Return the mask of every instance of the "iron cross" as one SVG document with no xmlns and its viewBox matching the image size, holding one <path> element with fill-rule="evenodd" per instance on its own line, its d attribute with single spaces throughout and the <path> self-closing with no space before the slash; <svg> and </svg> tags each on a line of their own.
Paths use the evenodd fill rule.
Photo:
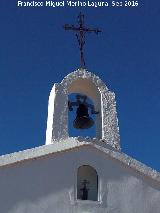
<svg viewBox="0 0 160 213">
<path fill-rule="evenodd" d="M 80 52 L 80 64 L 81 68 L 84 68 L 85 67 L 85 63 L 83 49 L 85 42 L 85 33 L 89 33 L 94 32 L 97 34 L 102 31 L 96 28 L 89 28 L 84 26 L 84 16 L 81 12 L 78 17 L 78 22 L 79 26 L 77 26 L 66 24 L 64 25 L 64 29 L 67 30 L 72 30 L 77 32 L 76 35 L 78 41 Z"/>
</svg>

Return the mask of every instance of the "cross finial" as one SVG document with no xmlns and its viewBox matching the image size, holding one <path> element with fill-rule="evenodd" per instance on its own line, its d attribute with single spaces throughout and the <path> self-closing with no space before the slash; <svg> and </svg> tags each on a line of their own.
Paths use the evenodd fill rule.
<svg viewBox="0 0 160 213">
<path fill-rule="evenodd" d="M 76 36 L 78 41 L 80 52 L 80 64 L 81 68 L 84 68 L 85 67 L 85 63 L 83 49 L 85 42 L 85 33 L 89 33 L 94 32 L 97 34 L 102 31 L 97 28 L 89 28 L 84 26 L 84 16 L 81 12 L 78 17 L 78 24 L 80 25 L 76 26 L 67 24 L 64 25 L 64 29 L 67 30 L 71 30 L 76 31 Z"/>
</svg>

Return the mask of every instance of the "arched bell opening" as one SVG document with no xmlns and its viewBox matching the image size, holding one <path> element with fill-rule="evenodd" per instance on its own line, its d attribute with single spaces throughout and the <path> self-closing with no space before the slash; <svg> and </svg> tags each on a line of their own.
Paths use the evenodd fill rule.
<svg viewBox="0 0 160 213">
<path fill-rule="evenodd" d="M 88 165 L 83 165 L 78 168 L 77 177 L 77 199 L 82 200 L 87 200 L 98 201 L 98 175 L 96 170 L 92 167 Z"/>
<path fill-rule="evenodd" d="M 84 137 L 88 136 L 94 138 L 92 137 L 96 137 L 96 115 L 100 113 L 97 111 L 95 111 L 94 103 L 93 102 L 89 97 L 79 93 L 73 93 L 68 96 L 68 126 L 69 136 L 72 137 L 82 136 Z"/>
<path fill-rule="evenodd" d="M 98 88 L 91 80 L 87 79 L 78 78 L 77 80 L 73 81 L 70 85 L 68 89 L 68 103 L 77 102 L 77 95 L 81 96 L 80 97 L 80 101 L 82 102 L 86 102 L 87 104 L 87 109 L 83 109 L 86 107 L 81 107 L 77 104 L 76 106 L 72 105 L 71 108 L 73 108 L 73 111 L 70 110 L 70 106 L 68 109 L 68 128 L 69 136 L 84 136 L 95 137 L 99 139 L 102 138 L 102 128 L 101 107 L 101 95 L 98 89 Z M 78 111 L 82 112 L 83 111 L 82 115 L 85 115 L 81 117 L 83 118 L 79 118 Z M 81 127 L 81 122 L 82 122 L 82 128 L 74 128 L 80 125 Z M 86 111 L 88 111 L 89 116 L 86 116 Z M 83 124 L 86 123 L 86 126 L 84 125 Z M 92 127 L 87 127 L 90 126 Z"/>
</svg>

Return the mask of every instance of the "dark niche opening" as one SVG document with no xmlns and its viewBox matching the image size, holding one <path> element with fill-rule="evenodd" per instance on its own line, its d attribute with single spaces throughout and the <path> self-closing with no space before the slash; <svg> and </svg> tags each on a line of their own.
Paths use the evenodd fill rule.
<svg viewBox="0 0 160 213">
<path fill-rule="evenodd" d="M 97 201 L 98 199 L 98 176 L 96 170 L 92 167 L 88 165 L 83 165 L 78 168 L 77 177 L 77 199 L 82 200 L 86 200 Z"/>
</svg>

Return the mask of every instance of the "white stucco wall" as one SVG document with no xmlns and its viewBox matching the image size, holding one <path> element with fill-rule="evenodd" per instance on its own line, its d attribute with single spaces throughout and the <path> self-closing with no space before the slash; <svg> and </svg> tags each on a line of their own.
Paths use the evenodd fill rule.
<svg viewBox="0 0 160 213">
<path fill-rule="evenodd" d="M 33 160 L 29 160 L 15 165 L 10 165 L 0 168 L 0 213 L 70 213 L 160 213 L 160 184 L 152 179 L 142 176 L 135 171 L 122 164 L 118 161 L 110 158 L 104 153 L 91 147 L 81 147 L 76 149 L 60 153 L 55 153 L 45 157 Z M 76 175 L 78 166 L 89 164 L 96 169 L 99 177 L 99 202 L 83 201 L 77 202 L 76 197 Z"/>
</svg>

